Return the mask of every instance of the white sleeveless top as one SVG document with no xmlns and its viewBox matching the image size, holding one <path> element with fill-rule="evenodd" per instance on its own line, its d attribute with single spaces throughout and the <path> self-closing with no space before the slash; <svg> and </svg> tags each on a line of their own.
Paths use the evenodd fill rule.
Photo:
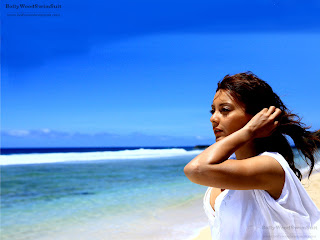
<svg viewBox="0 0 320 240">
<path fill-rule="evenodd" d="M 214 207 L 215 211 L 211 208 L 210 201 L 211 187 L 209 187 L 204 197 L 204 210 L 209 219 L 209 223 L 213 240 L 257 240 L 266 239 L 264 240 L 307 239 L 320 239 L 320 220 L 315 227 L 314 225 L 320 218 L 320 212 L 305 190 L 301 183 L 289 166 L 286 160 L 278 153 L 265 152 L 259 155 L 267 155 L 276 159 L 285 171 L 285 181 L 281 195 L 278 200 L 274 200 L 266 190 L 224 190 L 216 199 Z"/>
</svg>

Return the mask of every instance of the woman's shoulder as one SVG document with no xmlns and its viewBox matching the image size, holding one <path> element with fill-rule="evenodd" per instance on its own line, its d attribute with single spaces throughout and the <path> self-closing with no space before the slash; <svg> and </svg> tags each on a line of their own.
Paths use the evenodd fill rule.
<svg viewBox="0 0 320 240">
<path fill-rule="evenodd" d="M 271 152 L 265 151 L 267 152 L 264 152 L 258 155 L 259 156 L 268 156 L 274 158 L 281 166 L 284 170 L 288 169 L 288 168 L 290 169 L 289 165 L 287 161 L 285 159 L 280 153 L 276 152 Z"/>
<path fill-rule="evenodd" d="M 286 170 L 287 166 L 283 166 L 286 164 L 286 160 L 282 157 L 282 155 L 276 152 L 263 152 L 257 156 L 259 160 L 259 164 L 264 163 L 263 166 L 266 170 L 268 174 L 266 174 L 266 178 L 264 178 L 266 184 L 266 188 L 264 190 L 268 192 L 270 196 L 274 199 L 279 199 L 283 192 L 283 190 L 285 183 Z"/>
<path fill-rule="evenodd" d="M 264 152 L 259 155 L 263 155 L 272 157 L 278 161 L 284 170 L 285 174 L 285 180 L 282 191 L 279 198 L 275 201 L 279 204 L 275 205 L 290 210 L 290 212 L 295 214 L 295 216 L 299 216 L 295 213 L 303 213 L 304 216 L 309 216 L 311 223 L 314 224 L 320 217 L 320 212 L 308 194 L 298 178 L 289 166 L 289 165 L 282 155 L 276 152 Z M 264 191 L 254 190 L 265 194 L 267 193 Z"/>
<path fill-rule="evenodd" d="M 280 153 L 276 152 L 272 152 L 266 151 L 261 153 L 257 156 L 265 155 L 270 156 L 275 158 L 279 158 L 279 157 L 283 158 L 283 157 Z"/>
</svg>

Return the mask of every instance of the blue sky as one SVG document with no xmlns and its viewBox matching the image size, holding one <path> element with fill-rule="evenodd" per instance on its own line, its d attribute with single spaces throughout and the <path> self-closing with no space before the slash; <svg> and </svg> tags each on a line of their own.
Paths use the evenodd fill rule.
<svg viewBox="0 0 320 240">
<path fill-rule="evenodd" d="M 53 10 L 60 17 L 11 17 L 5 15 L 10 11 L 2 6 L 1 87 L 1 143 L 2 147 L 125 146 L 189 146 L 214 143 L 214 137 L 209 119 L 210 105 L 218 82 L 224 75 L 251 70 L 271 85 L 292 111 L 299 114 L 307 125 L 312 125 L 312 130 L 320 129 L 320 114 L 318 110 L 320 82 L 319 56 L 320 28 L 319 3 L 314 0 L 305 5 L 300 1 L 201 1 L 196 3 L 192 1 L 105 1 L 78 2 L 71 0 L 64 0 L 61 9 Z M 14 0 L 9 3 L 20 3 Z"/>
</svg>

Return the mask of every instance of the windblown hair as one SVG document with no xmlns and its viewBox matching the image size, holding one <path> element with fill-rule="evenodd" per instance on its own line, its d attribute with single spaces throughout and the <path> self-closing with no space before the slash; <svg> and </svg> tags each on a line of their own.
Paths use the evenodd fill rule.
<svg viewBox="0 0 320 240">
<path fill-rule="evenodd" d="M 246 113 L 247 113 L 253 116 L 259 112 L 264 108 L 269 108 L 271 105 L 282 110 L 282 114 L 278 117 L 279 125 L 270 137 L 255 139 L 255 147 L 259 153 L 266 151 L 278 152 L 284 157 L 295 174 L 301 181 L 302 175 L 298 168 L 295 165 L 293 151 L 285 135 L 289 136 L 294 142 L 295 146 L 304 157 L 305 162 L 309 165 L 310 169 L 308 177 L 310 177 L 315 164 L 315 160 L 314 156 L 317 150 L 317 142 L 320 143 L 319 130 L 316 134 L 307 130 L 311 127 L 305 126 L 297 115 L 290 112 L 279 97 L 266 82 L 260 79 L 251 72 L 246 72 L 229 76 L 231 75 L 226 75 L 218 84 L 217 90 L 225 90 L 237 101 L 244 104 Z"/>
</svg>

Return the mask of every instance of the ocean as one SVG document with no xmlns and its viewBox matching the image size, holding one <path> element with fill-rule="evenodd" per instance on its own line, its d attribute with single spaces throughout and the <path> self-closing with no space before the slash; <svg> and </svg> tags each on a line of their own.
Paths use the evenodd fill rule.
<svg viewBox="0 0 320 240">
<path fill-rule="evenodd" d="M 3 150 L 0 160 L 1 168 L 1 240 L 69 239 L 186 239 L 194 234 L 195 230 L 200 228 L 207 224 L 200 205 L 199 216 L 193 216 L 195 202 L 200 200 L 206 187 L 195 185 L 188 181 L 183 172 L 183 167 L 195 156 L 202 151 L 191 148 L 149 148 L 85 149 L 76 148 L 72 149 L 9 149 Z M 196 223 L 191 223 L 194 217 L 200 220 Z"/>
<path fill-rule="evenodd" d="M 45 240 L 54 239 L 105 240 L 130 239 L 134 240 L 143 239 L 189 239 L 196 235 L 198 230 L 206 225 L 207 221 L 202 209 L 201 200 L 206 188 L 192 183 L 184 175 L 183 168 L 190 160 L 202 151 L 187 147 L 177 147 L 173 148 L 94 148 L 14 149 L 3 149 L 0 157 L 1 173 L 1 240 Z M 306 166 L 295 151 L 301 169 L 306 173 Z"/>
</svg>

